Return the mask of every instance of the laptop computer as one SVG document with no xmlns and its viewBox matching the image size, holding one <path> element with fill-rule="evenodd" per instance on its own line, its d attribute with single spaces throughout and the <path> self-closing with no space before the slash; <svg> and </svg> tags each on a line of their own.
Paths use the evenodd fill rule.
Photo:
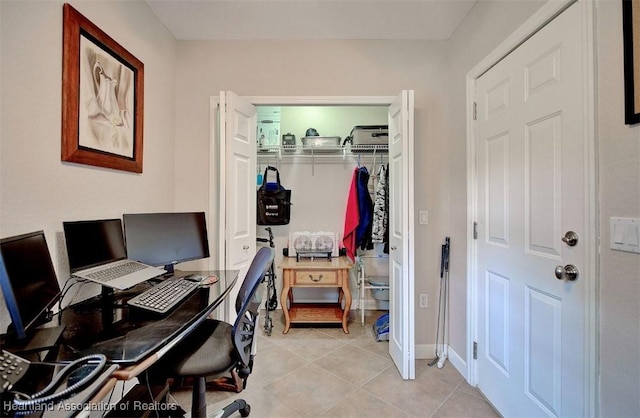
<svg viewBox="0 0 640 418">
<path fill-rule="evenodd" d="M 115 219 L 84 221 L 63 222 L 63 226 L 70 269 L 73 276 L 80 278 L 87 279 L 105 286 L 121 290 L 130 288 L 142 282 L 166 273 L 166 270 L 127 259 L 121 219 Z"/>
</svg>

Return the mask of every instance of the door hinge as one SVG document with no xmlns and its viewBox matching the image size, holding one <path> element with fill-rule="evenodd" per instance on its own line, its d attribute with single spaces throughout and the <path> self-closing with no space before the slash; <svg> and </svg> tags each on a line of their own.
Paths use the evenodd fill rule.
<svg viewBox="0 0 640 418">
<path fill-rule="evenodd" d="M 473 344 L 473 359 L 476 360 L 477 360 L 477 342 L 474 341 Z"/>
<path fill-rule="evenodd" d="M 473 239 L 477 239 L 478 235 L 477 228 L 478 224 L 475 220 L 473 223 Z"/>
<path fill-rule="evenodd" d="M 477 104 L 474 100 L 473 105 L 473 120 L 477 120 Z"/>
</svg>

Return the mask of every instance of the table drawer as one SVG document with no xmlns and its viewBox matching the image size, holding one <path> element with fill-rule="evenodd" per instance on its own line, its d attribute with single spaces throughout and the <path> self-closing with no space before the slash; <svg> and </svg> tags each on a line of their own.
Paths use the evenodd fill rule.
<svg viewBox="0 0 640 418">
<path fill-rule="evenodd" d="M 305 271 L 295 271 L 294 285 L 338 285 L 338 276 L 337 271 L 307 270 Z"/>
</svg>

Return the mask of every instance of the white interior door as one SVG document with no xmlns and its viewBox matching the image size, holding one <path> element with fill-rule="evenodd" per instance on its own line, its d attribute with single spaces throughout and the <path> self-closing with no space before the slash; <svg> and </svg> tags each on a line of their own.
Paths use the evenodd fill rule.
<svg viewBox="0 0 640 418">
<path fill-rule="evenodd" d="M 390 208 L 389 229 L 389 237 L 390 255 L 389 259 L 390 285 L 390 300 L 389 351 L 403 379 L 415 379 L 414 294 L 413 221 L 414 217 L 413 178 L 413 152 L 414 136 L 413 116 L 414 104 L 413 91 L 403 91 L 390 106 L 388 114 L 389 134 L 389 204 Z"/>
<path fill-rule="evenodd" d="M 220 140 L 224 147 L 225 218 L 221 225 L 224 230 L 226 252 L 224 258 L 225 264 L 224 268 L 231 270 L 240 270 L 238 282 L 229 296 L 228 313 L 231 323 L 235 320 L 236 315 L 234 306 L 236 297 L 247 270 L 256 252 L 256 202 L 255 181 L 257 148 L 256 141 L 257 118 L 255 106 L 233 92 L 220 92 Z"/>
<path fill-rule="evenodd" d="M 478 236 L 477 241 L 477 385 L 503 416 L 586 416 L 586 307 L 585 277 L 588 273 L 589 234 L 587 169 L 588 161 L 585 127 L 585 105 L 582 31 L 579 4 L 574 4 L 512 52 L 478 79 L 476 93 L 477 111 L 476 134 Z M 580 275 L 572 282 L 566 273 L 558 279 L 555 272 L 557 266 L 566 271 L 568 265 L 576 266 Z M 569 230 L 576 232 L 579 238 L 573 247 L 561 240 Z"/>
</svg>

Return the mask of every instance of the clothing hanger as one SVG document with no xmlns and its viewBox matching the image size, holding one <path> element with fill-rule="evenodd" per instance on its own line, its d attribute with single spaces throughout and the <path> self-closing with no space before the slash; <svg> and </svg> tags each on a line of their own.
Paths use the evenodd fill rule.
<svg viewBox="0 0 640 418">
<path fill-rule="evenodd" d="M 377 156 L 376 154 L 377 146 L 373 151 L 372 163 L 371 167 L 371 171 L 375 173 L 371 174 L 376 178 L 379 176 L 377 176 L 376 163 Z"/>
</svg>

